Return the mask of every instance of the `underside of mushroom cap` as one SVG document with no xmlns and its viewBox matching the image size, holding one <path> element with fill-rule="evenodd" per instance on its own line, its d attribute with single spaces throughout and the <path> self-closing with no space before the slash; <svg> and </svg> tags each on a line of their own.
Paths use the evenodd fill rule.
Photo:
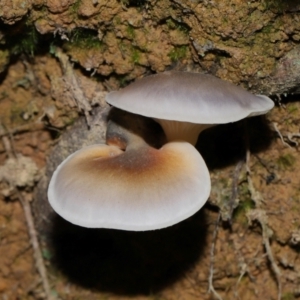
<svg viewBox="0 0 300 300">
<path fill-rule="evenodd" d="M 237 121 L 249 116 L 264 114 L 271 109 L 274 105 L 273 101 L 268 97 L 259 95 L 254 95 L 242 88 L 228 82 L 222 80 L 211 75 L 195 73 L 170 71 L 149 76 L 138 80 L 124 88 L 118 91 L 112 92 L 107 95 L 106 101 L 110 104 L 121 109 L 145 116 L 159 119 L 174 120 L 185 122 L 208 124 L 219 124 Z"/>
<path fill-rule="evenodd" d="M 115 147 L 102 144 L 90 146 L 82 149 L 69 156 L 55 171 L 51 180 L 48 191 L 48 198 L 51 205 L 56 212 L 71 223 L 90 228 L 109 228 L 126 230 L 141 231 L 157 229 L 167 227 L 177 223 L 196 213 L 207 201 L 210 191 L 210 179 L 208 170 L 201 156 L 194 147 L 185 142 L 166 143 L 160 150 L 148 147 L 124 152 Z"/>
</svg>

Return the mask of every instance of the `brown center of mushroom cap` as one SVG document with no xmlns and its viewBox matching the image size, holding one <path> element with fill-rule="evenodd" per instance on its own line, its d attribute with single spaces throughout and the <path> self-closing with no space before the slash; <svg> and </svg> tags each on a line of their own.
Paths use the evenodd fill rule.
<svg viewBox="0 0 300 300">
<path fill-rule="evenodd" d="M 50 183 L 48 193 L 49 201 L 55 211 L 72 223 L 87 227 L 97 227 L 133 230 L 145 230 L 156 229 L 170 226 L 192 215 L 204 205 L 210 193 L 210 180 L 207 168 L 202 158 L 193 146 L 185 142 L 174 142 L 167 144 L 158 150 L 148 146 L 137 149 L 130 149 L 124 152 L 115 147 L 102 144 L 87 147 L 73 154 L 62 163 L 55 172 Z"/>
<path fill-rule="evenodd" d="M 69 178 L 74 169 L 79 170 L 83 177 L 93 184 L 97 181 L 105 180 L 105 177 L 110 178 L 111 182 L 111 186 L 117 185 L 126 187 L 128 190 L 128 185 L 134 186 L 141 184 L 145 184 L 149 185 L 153 180 L 158 182 L 165 181 L 170 181 L 170 178 L 176 180 L 176 174 L 178 171 L 178 166 L 182 160 L 182 155 L 173 150 L 169 150 L 167 146 L 159 150 L 146 146 L 141 148 L 128 150 L 124 152 L 113 151 L 107 152 L 108 156 L 104 158 L 102 149 L 91 151 L 87 157 L 80 154 L 74 157 L 71 168 L 66 167 L 61 173 L 62 178 Z M 185 160 L 186 168 L 192 165 L 187 156 Z"/>
</svg>

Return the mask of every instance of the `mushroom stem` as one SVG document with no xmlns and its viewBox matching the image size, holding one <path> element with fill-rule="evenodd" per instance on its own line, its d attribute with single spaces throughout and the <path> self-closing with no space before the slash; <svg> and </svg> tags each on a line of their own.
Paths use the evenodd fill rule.
<svg viewBox="0 0 300 300">
<path fill-rule="evenodd" d="M 110 146 L 115 146 L 121 149 L 122 150 L 126 150 L 126 151 L 130 150 L 137 149 L 148 146 L 144 139 L 140 136 L 127 129 L 122 126 L 111 120 L 108 123 L 107 127 L 106 138 L 106 144 Z"/>
<path fill-rule="evenodd" d="M 199 134 L 204 130 L 213 126 L 215 125 L 211 124 L 198 124 L 186 122 L 175 121 L 159 119 L 155 119 L 162 127 L 168 141 L 183 140 L 188 142 L 193 145 L 195 145 L 198 139 Z"/>
</svg>

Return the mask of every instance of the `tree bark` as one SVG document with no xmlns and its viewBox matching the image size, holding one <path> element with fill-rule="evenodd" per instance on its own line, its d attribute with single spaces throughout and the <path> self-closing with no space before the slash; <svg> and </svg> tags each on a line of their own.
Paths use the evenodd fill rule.
<svg viewBox="0 0 300 300">
<path fill-rule="evenodd" d="M 214 1 L 160 0 L 156 1 L 114 0 L 108 2 L 103 0 L 68 0 L 62 1 L 50 0 L 14 1 L 0 0 L 0 19 L 3 23 L 0 28 L 0 39 L 3 45 L 0 52 L 0 70 L 4 70 L 15 47 L 12 41 L 16 37 L 19 44 L 23 44 L 33 51 L 38 39 L 48 35 L 47 45 L 59 44 L 73 61 L 89 73 L 97 74 L 108 78 L 113 77 L 118 79 L 120 85 L 127 81 L 150 72 L 159 72 L 173 68 L 211 73 L 221 78 L 244 86 L 257 93 L 277 94 L 294 92 L 299 83 L 298 74 L 298 43 L 300 39 L 299 4 L 295 1 L 240 1 L 236 0 Z M 33 38 L 33 34 L 28 34 L 29 28 L 36 30 L 37 37 Z M 23 36 L 21 41 L 17 37 Z M 285 76 L 289 74 L 289 81 Z"/>
</svg>

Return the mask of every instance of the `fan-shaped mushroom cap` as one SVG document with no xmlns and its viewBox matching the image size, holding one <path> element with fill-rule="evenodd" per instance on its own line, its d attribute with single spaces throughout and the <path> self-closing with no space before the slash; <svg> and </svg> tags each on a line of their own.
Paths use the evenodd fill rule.
<svg viewBox="0 0 300 300">
<path fill-rule="evenodd" d="M 202 130 L 214 124 L 219 124 L 238 121 L 246 117 L 264 114 L 270 110 L 274 105 L 273 101 L 267 97 L 262 95 L 253 95 L 244 89 L 210 75 L 204 74 L 184 72 L 176 72 L 172 71 L 157 74 L 142 78 L 129 85 L 121 90 L 112 92 L 107 95 L 106 101 L 110 104 L 121 109 L 145 116 L 154 118 L 161 124 L 169 140 L 180 139 L 188 140 L 191 133 L 194 141 Z M 179 121 L 179 122 L 168 123 L 164 120 Z M 202 124 L 200 127 L 194 124 Z"/>
<path fill-rule="evenodd" d="M 69 156 L 55 171 L 49 185 L 48 198 L 51 205 L 56 212 L 70 222 L 81 226 L 93 228 L 109 228 L 139 231 L 149 230 L 167 227 L 179 222 L 192 215 L 200 209 L 209 197 L 210 189 L 210 177 L 206 166 L 200 154 L 189 144 L 185 142 L 174 142 L 164 145 L 160 150 L 147 146 L 136 149 L 131 149 L 124 152 L 114 146 L 109 146 L 102 144 L 95 145 L 84 148 Z"/>
</svg>

